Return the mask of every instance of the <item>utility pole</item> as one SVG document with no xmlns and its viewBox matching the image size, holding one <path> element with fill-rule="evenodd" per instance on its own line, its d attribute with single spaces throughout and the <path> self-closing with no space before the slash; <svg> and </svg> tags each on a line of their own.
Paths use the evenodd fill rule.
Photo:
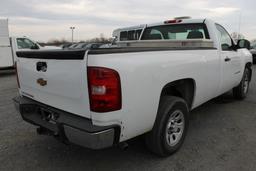
<svg viewBox="0 0 256 171">
<path fill-rule="evenodd" d="M 70 27 L 70 28 L 72 32 L 72 44 L 74 41 L 74 31 L 75 27 Z"/>
</svg>

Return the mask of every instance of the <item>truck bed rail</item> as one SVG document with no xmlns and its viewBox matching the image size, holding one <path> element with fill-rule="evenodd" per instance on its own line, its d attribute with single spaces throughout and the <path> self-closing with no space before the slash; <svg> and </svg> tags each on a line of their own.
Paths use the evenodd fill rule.
<svg viewBox="0 0 256 171">
<path fill-rule="evenodd" d="M 118 41 L 117 44 L 118 47 L 147 47 L 147 48 L 151 47 L 158 48 L 156 47 L 167 48 L 214 48 L 214 44 L 212 40 L 208 39 L 195 39 L 191 40 L 145 40 L 127 41 Z"/>
</svg>

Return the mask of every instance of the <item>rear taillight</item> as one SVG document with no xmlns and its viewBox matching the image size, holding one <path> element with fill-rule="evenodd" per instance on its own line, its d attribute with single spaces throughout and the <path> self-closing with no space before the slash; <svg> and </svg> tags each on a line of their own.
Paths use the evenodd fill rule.
<svg viewBox="0 0 256 171">
<path fill-rule="evenodd" d="M 90 107 L 91 111 L 96 112 L 107 112 L 119 110 L 121 109 L 121 91 L 120 78 L 118 72 L 112 69 L 100 67 L 89 67 L 87 68 L 88 80 L 88 84 L 90 103 Z"/>
<path fill-rule="evenodd" d="M 20 84 L 19 79 L 17 68 L 17 63 L 16 61 L 14 65 L 15 69 L 16 77 L 18 88 L 20 88 Z"/>
</svg>

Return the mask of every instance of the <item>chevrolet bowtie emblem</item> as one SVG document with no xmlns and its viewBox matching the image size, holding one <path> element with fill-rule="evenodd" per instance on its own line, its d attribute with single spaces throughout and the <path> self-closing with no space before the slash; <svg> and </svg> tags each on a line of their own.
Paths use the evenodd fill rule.
<svg viewBox="0 0 256 171">
<path fill-rule="evenodd" d="M 42 86 L 46 86 L 47 84 L 47 80 L 42 79 L 44 78 L 39 78 L 38 80 L 37 78 L 37 83 Z"/>
</svg>

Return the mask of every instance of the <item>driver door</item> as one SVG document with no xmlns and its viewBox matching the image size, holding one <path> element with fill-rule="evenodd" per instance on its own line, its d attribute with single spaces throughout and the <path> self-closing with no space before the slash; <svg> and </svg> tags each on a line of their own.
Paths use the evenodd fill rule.
<svg viewBox="0 0 256 171">
<path fill-rule="evenodd" d="M 241 77 L 243 73 L 241 70 L 241 58 L 239 52 L 235 50 L 233 41 L 227 31 L 221 25 L 217 24 L 216 23 L 216 27 L 218 32 L 219 39 L 221 43 L 220 57 L 221 63 L 222 72 L 221 83 L 221 92 L 224 93 L 228 91 L 234 87 L 238 84 L 239 84 Z"/>
</svg>

